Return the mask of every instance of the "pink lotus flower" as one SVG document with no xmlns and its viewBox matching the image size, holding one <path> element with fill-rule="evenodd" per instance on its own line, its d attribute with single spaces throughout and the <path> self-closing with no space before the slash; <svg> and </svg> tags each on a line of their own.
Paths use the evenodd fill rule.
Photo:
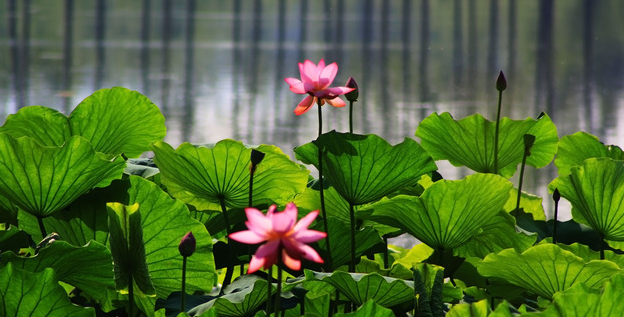
<svg viewBox="0 0 624 317">
<path fill-rule="evenodd" d="M 283 263 L 292 270 L 301 270 L 301 259 L 304 258 L 322 264 L 323 260 L 315 250 L 306 244 L 317 241 L 328 236 L 325 232 L 307 229 L 308 227 L 317 216 L 319 211 L 311 212 L 297 222 L 298 210 L 294 203 L 289 203 L 283 212 L 275 213 L 276 205 L 270 206 L 266 215 L 254 208 L 245 208 L 248 221 L 245 223 L 249 230 L 241 231 L 230 234 L 229 238 L 245 244 L 256 244 L 267 241 L 257 249 L 249 264 L 248 273 L 252 273 L 262 268 L 267 269 L 276 263 L 280 254 Z"/>
<path fill-rule="evenodd" d="M 306 112 L 316 103 L 320 100 L 321 106 L 326 102 L 335 107 L 343 107 L 347 104 L 337 96 L 351 92 L 355 88 L 343 87 L 328 87 L 333 82 L 338 70 L 336 62 L 326 66 L 323 58 L 316 66 L 312 61 L 307 60 L 303 63 L 298 63 L 300 72 L 301 80 L 294 78 L 285 78 L 285 80 L 290 86 L 291 91 L 298 94 L 309 94 L 298 105 L 294 111 L 296 115 L 300 115 Z"/>
</svg>

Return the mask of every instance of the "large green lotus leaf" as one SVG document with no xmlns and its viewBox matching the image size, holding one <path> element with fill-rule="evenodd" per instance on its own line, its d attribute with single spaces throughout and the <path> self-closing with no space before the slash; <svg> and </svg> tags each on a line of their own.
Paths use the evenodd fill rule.
<svg viewBox="0 0 624 317">
<path fill-rule="evenodd" d="M 130 187 L 130 181 L 126 180 L 115 180 L 109 186 L 102 188 L 96 188 L 78 198 L 63 210 L 43 219 L 44 225 L 47 231 L 58 233 L 63 240 L 68 242 L 75 246 L 81 246 L 93 240 L 108 246 L 109 232 L 107 222 L 107 214 L 106 203 L 113 200 L 122 201 L 126 201 L 127 192 Z M 24 212 L 20 212 L 18 217 L 20 227 L 32 236 L 34 241 L 39 241 L 44 238 L 41 234 L 36 217 Z"/>
<path fill-rule="evenodd" d="M 455 166 L 465 166 L 475 171 L 485 173 L 494 173 L 494 146 L 496 122 L 487 120 L 480 114 L 475 114 L 460 120 L 454 120 L 450 114 L 445 112 L 441 114 L 433 113 L 420 123 L 416 131 L 416 136 L 422 140 L 421 144 L 431 155 L 435 160 L 447 160 Z M 537 168 L 547 166 L 553 158 L 557 149 L 558 136 L 556 127 L 547 114 L 543 114 L 537 119 L 515 120 L 505 117 L 500 120 L 498 173 L 507 178 L 511 177 L 515 172 L 518 164 L 522 161 L 524 150 L 524 134 L 530 134 L 536 137 L 535 141 L 531 149 L 531 154 L 527 159 L 526 163 Z"/>
<path fill-rule="evenodd" d="M 476 174 L 457 181 L 440 180 L 425 190 L 421 197 L 417 197 L 401 195 L 388 199 L 384 199 L 367 207 L 360 211 L 362 216 L 384 224 L 395 226 L 404 230 L 426 244 L 435 249 L 453 249 L 467 242 L 478 234 L 483 226 L 493 220 L 498 214 L 507 200 L 512 184 L 507 180 L 497 175 L 491 174 Z"/>
<path fill-rule="evenodd" d="M 476 257 L 483 258 L 489 254 L 498 252 L 508 248 L 513 248 L 519 252 L 524 251 L 534 245 L 537 238 L 536 234 L 529 236 L 521 232 L 516 232 L 515 219 L 505 211 L 500 211 L 496 217 L 481 227 L 481 231 L 464 244 L 458 247 L 454 251 L 455 255 L 465 258 L 470 257 Z"/>
<path fill-rule="evenodd" d="M 115 87 L 108 89 L 102 89 L 95 92 L 80 103 L 68 117 L 54 109 L 38 106 L 26 107 L 8 117 L 0 132 L 5 132 L 15 137 L 28 136 L 48 146 L 60 146 L 73 135 L 81 135 L 91 142 L 95 150 L 99 152 L 116 155 L 123 153 L 127 157 L 137 157 L 149 149 L 151 143 L 162 140 L 166 133 L 165 119 L 159 109 L 149 99 L 138 92 L 120 87 Z"/>
<path fill-rule="evenodd" d="M 188 312 L 194 316 L 202 316 L 211 310 L 215 310 L 220 317 L 236 317 L 249 316 L 265 303 L 268 295 L 268 285 L 266 280 L 253 275 L 247 275 L 239 278 L 232 283 L 225 292 L 225 294 L 193 308 Z M 270 292 L 274 293 L 273 287 Z"/>
<path fill-rule="evenodd" d="M 42 271 L 48 267 L 54 269 L 57 279 L 66 283 L 73 285 L 95 299 L 100 300 L 105 293 L 101 290 L 108 288 L 114 288 L 113 277 L 113 265 L 110 251 L 103 245 L 95 241 L 91 241 L 86 245 L 82 247 L 76 247 L 64 241 L 56 241 L 41 249 L 34 257 L 22 257 L 10 252 L 3 253 L 0 262 L 5 265 L 8 263 L 13 263 L 14 267 L 35 273 Z"/>
<path fill-rule="evenodd" d="M 141 215 L 138 202 L 132 205 L 125 205 L 121 203 L 107 203 L 108 217 L 108 224 L 110 235 L 110 246 L 112 255 L 114 262 L 114 277 L 116 289 L 125 294 L 129 293 L 129 289 L 132 287 L 131 283 L 135 283 L 143 294 L 148 295 L 155 295 L 155 290 L 151 280 L 146 261 L 141 220 Z"/>
<path fill-rule="evenodd" d="M 545 298 L 551 299 L 556 292 L 564 291 L 576 283 L 583 283 L 591 288 L 598 288 L 613 275 L 622 270 L 614 263 L 604 260 L 594 260 L 587 262 L 572 253 L 552 244 L 540 244 L 520 253 L 513 249 L 507 249 L 495 254 L 488 255 L 478 266 L 479 273 L 486 277 L 495 277 L 504 279 L 510 283 L 521 287 Z"/>
<path fill-rule="evenodd" d="M 39 217 L 46 217 L 64 208 L 81 195 L 96 187 L 105 187 L 113 180 L 121 177 L 126 163 L 120 157 L 112 161 L 95 151 L 87 140 L 79 136 L 74 136 L 68 139 L 62 147 L 43 146 L 32 138 L 23 137 L 16 139 L 5 133 L 0 133 L 0 194 L 6 197 L 23 210 Z"/>
<path fill-rule="evenodd" d="M 438 169 L 429 155 L 415 140 L 406 138 L 402 143 L 392 146 L 382 138 L 373 134 L 361 135 L 331 131 L 322 135 L 318 140 L 295 148 L 296 158 L 307 164 L 314 164 L 318 169 L 318 151 L 319 145 L 323 150 L 323 174 L 341 196 L 353 205 L 359 205 L 375 201 L 404 187 L 415 184 L 419 180 L 419 176 Z"/>
<path fill-rule="evenodd" d="M 609 157 L 618 160 L 623 160 L 622 150 L 616 146 L 607 146 L 600 142 L 597 137 L 585 132 L 576 132 L 576 133 L 562 137 L 559 143 L 558 148 L 557 156 L 554 161 L 555 166 L 557 166 L 559 176 L 566 176 L 570 174 L 570 170 L 572 167 L 581 165 L 585 159 L 597 157 Z"/>
<path fill-rule="evenodd" d="M 251 148 L 246 146 L 241 142 L 227 139 L 210 146 L 196 146 L 185 142 L 175 150 L 167 143 L 159 142 L 151 145 L 155 154 L 154 161 L 161 171 L 162 180 L 171 195 L 185 202 L 194 206 L 199 210 L 221 210 L 220 199 L 224 199 L 227 207 L 234 208 L 248 207 L 248 195 L 249 185 Z M 308 179 L 309 172 L 292 161 L 279 148 L 269 145 L 260 145 L 255 149 L 266 154 L 263 160 L 259 165 L 254 175 L 253 194 L 254 205 L 265 204 L 284 205 L 305 189 Z"/>
<path fill-rule="evenodd" d="M 190 217 L 190 213 L 185 204 L 178 200 L 173 199 L 155 184 L 137 176 L 130 176 L 131 185 L 128 191 L 128 204 L 140 203 L 143 232 L 143 239 L 145 243 L 146 258 L 150 275 L 158 296 L 164 298 L 170 293 L 180 289 L 181 282 L 183 258 L 179 253 L 178 246 L 182 238 L 187 232 L 192 231 L 197 242 L 195 254 L 187 258 L 186 287 L 188 291 L 200 291 L 209 292 L 216 281 L 215 267 L 212 252 L 212 241 L 210 236 L 203 225 Z"/>
<path fill-rule="evenodd" d="M 17 113 L 8 116 L 4 124 L 0 129 L 0 132 L 5 132 L 16 138 L 27 136 L 39 141 L 42 145 L 53 146 L 62 146 L 65 141 L 72 135 L 69 125 L 68 117 L 56 110 L 51 108 L 40 106 L 29 106 L 20 109 Z"/>
<path fill-rule="evenodd" d="M 45 268 L 42 272 L 36 273 L 16 268 L 10 263 L 0 269 L 0 303 L 1 311 L 3 316 L 30 316 L 34 317 L 38 316 L 61 317 L 72 316 L 70 317 L 95 316 L 95 312 L 93 308 L 86 308 L 77 306 L 71 303 L 65 291 L 57 282 L 53 269 L 49 268 Z"/>
<path fill-rule="evenodd" d="M 550 190 L 558 189 L 561 195 L 573 205 L 572 216 L 575 221 L 588 225 L 601 234 L 607 240 L 624 241 L 624 163 L 607 158 L 591 158 L 584 161 L 581 166 L 572 167 L 570 175 L 557 177 L 549 186 Z"/>
<path fill-rule="evenodd" d="M 336 288 L 350 300 L 360 306 L 368 300 L 373 300 L 378 304 L 384 307 L 391 307 L 409 302 L 411 305 L 414 295 L 414 282 L 382 276 L 376 273 L 365 274 L 353 273 L 349 273 L 341 271 L 336 271 L 331 273 L 314 272 L 314 278 L 328 283 Z"/>
<path fill-rule="evenodd" d="M 166 298 L 169 293 L 179 290 L 181 284 L 182 260 L 178 250 L 179 242 L 188 231 L 192 231 L 197 241 L 195 254 L 187 258 L 186 290 L 209 292 L 216 279 L 215 268 L 212 252 L 212 240 L 205 227 L 191 217 L 187 206 L 179 200 L 173 199 L 155 184 L 138 176 L 129 176 L 128 179 L 114 181 L 109 187 L 95 190 L 83 196 L 62 212 L 44 219 L 44 223 L 47 230 L 56 232 L 65 240 L 79 246 L 92 239 L 104 244 L 108 243 L 107 211 L 105 203 L 114 201 L 129 205 L 139 203 L 141 210 L 141 220 L 146 253 L 146 260 L 152 281 L 159 297 Z M 20 224 L 27 232 L 38 231 L 37 220 L 32 217 L 22 217 L 20 212 Z"/>
<path fill-rule="evenodd" d="M 391 317 L 395 316 L 394 312 L 388 308 L 382 306 L 375 302 L 377 301 L 371 299 L 367 301 L 354 312 L 348 313 L 338 313 L 333 316 L 340 317 L 345 317 L 349 316 L 358 317 L 368 317 L 372 316 L 379 317 Z"/>
<path fill-rule="evenodd" d="M 624 311 L 624 276 L 621 274 L 616 274 L 605 284 L 601 292 L 597 293 L 593 290 L 589 289 L 582 284 L 578 284 L 574 287 L 554 295 L 554 302 L 542 312 L 520 315 L 524 316 L 581 317 L 588 316 L 613 317 L 620 317 Z"/>
<path fill-rule="evenodd" d="M 138 157 L 144 152 L 150 150 L 150 144 L 162 140 L 166 134 L 165 119 L 158 107 L 151 102 L 148 98 L 138 92 L 120 87 L 115 87 L 108 89 L 101 89 L 95 92 L 80 103 L 73 111 L 69 117 L 72 134 L 82 136 L 90 140 L 96 150 L 103 153 L 116 154 L 124 153 L 126 157 Z"/>
</svg>

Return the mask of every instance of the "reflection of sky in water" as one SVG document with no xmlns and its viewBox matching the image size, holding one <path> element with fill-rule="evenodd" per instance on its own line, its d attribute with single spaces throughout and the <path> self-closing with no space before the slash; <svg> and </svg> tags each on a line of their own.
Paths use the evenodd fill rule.
<svg viewBox="0 0 624 317">
<path fill-rule="evenodd" d="M 355 131 L 359 133 L 377 133 L 394 144 L 406 137 L 413 137 L 418 122 L 434 111 L 450 111 L 457 119 L 479 111 L 489 118 L 494 118 L 496 95 L 494 81 L 499 70 L 505 71 L 509 84 L 504 96 L 503 115 L 519 119 L 536 116 L 542 110 L 549 111 L 563 136 L 582 129 L 598 135 L 606 143 L 621 143 L 624 132 L 618 125 L 618 119 L 624 117 L 622 92 L 624 63 L 622 27 L 624 23 L 615 13 L 624 11 L 624 3 L 617 1 L 430 1 L 375 1 L 371 0 L 297 1 L 262 0 L 248 1 L 65 1 L 34 2 L 30 9 L 29 37 L 26 42 L 23 2 L 4 0 L 16 4 L 17 19 L 10 19 L 10 6 L 4 6 L 0 37 L 0 118 L 16 111 L 18 103 L 46 105 L 63 111 L 66 104 L 73 107 L 98 87 L 123 86 L 145 93 L 167 116 L 168 133 L 166 141 L 176 146 L 182 142 L 207 143 L 230 137 L 252 144 L 264 143 L 275 144 L 292 156 L 292 148 L 315 139 L 317 132 L 317 109 L 298 117 L 292 112 L 302 96 L 290 93 L 283 77 L 298 77 L 297 63 L 307 58 L 316 62 L 324 56 L 328 62 L 339 62 L 339 71 L 335 84 L 343 85 L 349 76 L 356 78 L 362 91 L 355 112 Z M 528 166 L 524 189 L 547 197 L 545 185 L 556 176 L 556 170 L 549 168 L 537 172 Z M 323 108 L 325 130 L 348 130 L 348 110 L 327 107 Z M 472 172 L 438 162 L 445 178 L 459 178 Z M 71 43 L 65 41 L 65 5 L 73 2 Z M 192 15 L 187 12 L 188 3 L 197 6 Z M 20 75 L 19 68 L 27 69 L 26 75 Z M 549 215 L 552 208 L 549 202 L 546 206 Z"/>
</svg>

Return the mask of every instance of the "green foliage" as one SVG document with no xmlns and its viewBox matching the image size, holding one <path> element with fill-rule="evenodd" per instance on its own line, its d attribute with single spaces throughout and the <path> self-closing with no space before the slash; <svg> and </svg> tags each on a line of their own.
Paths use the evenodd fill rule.
<svg viewBox="0 0 624 317">
<path fill-rule="evenodd" d="M 39 250 L 37 255 L 30 257 L 23 257 L 11 252 L 2 253 L 0 262 L 3 266 L 9 263 L 13 264 L 14 268 L 23 270 L 34 273 L 41 272 L 46 268 L 50 268 L 54 269 L 55 275 L 58 280 L 74 286 L 93 298 L 101 300 L 105 294 L 104 289 L 110 288 L 114 288 L 113 273 L 113 265 L 110 251 L 103 245 L 95 241 L 91 241 L 86 245 L 82 247 L 75 247 L 64 241 L 56 241 Z"/>
<path fill-rule="evenodd" d="M 495 122 L 487 120 L 481 114 L 475 114 L 460 120 L 454 120 L 450 114 L 445 112 L 441 114 L 433 113 L 420 123 L 416 131 L 416 136 L 421 138 L 423 148 L 436 160 L 447 160 L 455 166 L 465 166 L 475 171 L 483 173 L 494 173 L 494 156 Z M 500 125 L 500 135 L 504 137 L 499 140 L 498 173 L 505 177 L 510 177 L 515 173 L 517 166 L 522 160 L 524 149 L 524 134 L 533 134 L 536 138 L 526 163 L 537 168 L 543 167 L 551 162 L 556 152 L 558 137 L 556 127 L 547 114 L 541 114 L 538 119 L 514 120 L 507 118 L 501 118 Z"/>
<path fill-rule="evenodd" d="M 81 136 L 88 140 L 96 151 L 103 153 L 116 155 L 123 154 L 127 157 L 137 157 L 149 149 L 149 145 L 164 138 L 166 131 L 164 117 L 158 108 L 146 97 L 135 91 L 120 87 L 115 87 L 108 89 L 102 89 L 95 92 L 80 103 L 68 117 L 53 109 L 39 106 L 25 107 L 15 114 L 9 116 L 0 131 L 7 133 L 17 138 L 26 136 L 34 139 L 43 145 L 60 147 L 72 136 Z"/>
<path fill-rule="evenodd" d="M 79 316 L 95 316 L 95 312 L 93 308 L 80 307 L 72 304 L 63 289 L 57 282 L 54 270 L 50 268 L 45 268 L 41 272 L 35 273 L 13 267 L 13 264 L 9 263 L 0 269 L 0 302 L 2 309 L 3 316 L 48 316 L 52 317 Z"/>
<path fill-rule="evenodd" d="M 520 316 L 576 317 L 587 316 L 616 317 L 620 316 L 624 310 L 624 275 L 620 274 L 616 274 L 608 281 L 604 285 L 601 292 L 598 292 L 589 288 L 583 284 L 578 284 L 565 291 L 555 294 L 553 303 L 542 312 L 536 313 L 524 314 Z"/>
<path fill-rule="evenodd" d="M 559 143 L 557 152 L 558 152 L 557 158 L 553 161 L 558 170 L 559 176 L 566 176 L 571 173 L 570 169 L 575 166 L 582 165 L 583 161 L 589 158 L 602 157 L 608 157 L 617 160 L 622 160 L 624 156 L 621 149 L 616 146 L 606 146 L 598 140 L 598 138 L 585 132 L 576 132 L 576 133 L 562 137 Z"/>
<path fill-rule="evenodd" d="M 322 135 L 318 140 L 295 148 L 296 158 L 307 164 L 312 164 L 318 168 L 318 148 L 322 149 L 324 175 L 340 195 L 348 202 L 353 205 L 359 205 L 375 201 L 404 187 L 415 184 L 421 175 L 438 169 L 431 158 L 418 143 L 411 139 L 406 138 L 402 143 L 392 146 L 385 140 L 374 134 L 361 135 L 331 131 Z"/>
<path fill-rule="evenodd" d="M 495 254 L 488 255 L 478 266 L 478 272 L 484 276 L 501 278 L 513 284 L 546 298 L 551 299 L 556 292 L 564 291 L 577 283 L 583 283 L 591 288 L 598 288 L 613 275 L 622 270 L 613 262 L 602 260 L 594 260 L 587 262 L 572 253 L 552 244 L 540 244 L 520 253 L 512 249 L 507 249 Z"/>
<path fill-rule="evenodd" d="M 401 195 L 388 199 L 384 199 L 367 207 L 360 211 L 365 217 L 384 224 L 397 226 L 434 249 L 453 249 L 466 243 L 481 231 L 482 227 L 497 219 L 497 215 L 507 200 L 512 183 L 499 176 L 490 174 L 475 174 L 458 181 L 441 180 L 432 185 L 419 197 Z"/>
<path fill-rule="evenodd" d="M 336 271 L 332 273 L 313 272 L 309 277 L 323 281 L 333 286 L 343 294 L 351 301 L 358 305 L 362 305 L 367 301 L 372 299 L 379 305 L 385 307 L 404 306 L 407 302 L 409 310 L 414 293 L 413 287 L 413 282 L 388 277 L 384 277 L 376 273 L 365 274 L 355 273 L 349 273 L 340 271 Z"/>
<path fill-rule="evenodd" d="M 548 187 L 552 189 L 557 188 L 563 197 L 572 203 L 573 208 L 572 214 L 575 221 L 588 225 L 600 233 L 602 237 L 609 240 L 624 241 L 624 162 L 607 158 L 591 158 L 586 160 L 579 166 L 572 167 L 569 175 L 557 178 Z"/>
<path fill-rule="evenodd" d="M 25 211 L 39 217 L 46 217 L 63 209 L 81 195 L 86 193 L 94 187 L 106 187 L 112 180 L 120 178 L 126 163 L 120 158 L 110 160 L 94 150 L 87 140 L 79 136 L 70 137 L 62 146 L 44 146 L 33 139 L 24 137 L 16 139 L 5 133 L 0 133 L 0 194 Z"/>
<path fill-rule="evenodd" d="M 110 235 L 110 242 L 111 250 L 115 266 L 114 267 L 116 289 L 126 294 L 134 282 L 142 292 L 147 295 L 154 295 L 155 291 L 148 272 L 147 264 L 145 260 L 145 250 L 141 222 L 141 216 L 139 210 L 139 204 L 135 204 L 128 206 L 118 203 L 108 203 L 108 220 Z"/>
<path fill-rule="evenodd" d="M 169 145 L 163 142 L 154 143 L 152 147 L 155 154 L 154 161 L 162 173 L 162 181 L 172 196 L 194 206 L 199 210 L 221 210 L 221 199 L 228 208 L 238 208 L 247 207 L 248 201 L 249 179 L 251 148 L 246 146 L 241 142 L 230 140 L 223 140 L 213 145 L 203 146 L 197 146 L 186 143 L 180 145 L 176 151 Z M 305 189 L 309 172 L 290 160 L 278 147 L 267 145 L 260 145 L 255 149 L 266 154 L 265 158 L 258 166 L 254 176 L 254 204 L 271 204 L 284 205 Z"/>
<path fill-rule="evenodd" d="M 494 123 L 478 114 L 456 121 L 448 113 L 432 114 L 421 123 L 416 132 L 423 146 L 408 138 L 394 147 L 379 136 L 332 132 L 295 149 L 296 157 L 305 164 L 319 165 L 319 148 L 323 158 L 328 237 L 310 245 L 325 259 L 333 259 L 320 273 L 321 265 L 303 260 L 304 274 L 288 269 L 279 307 L 285 316 L 392 316 L 397 315 L 430 316 L 619 316 L 623 310 L 624 256 L 607 248 L 624 249 L 624 174 L 623 151 L 617 146 L 604 146 L 597 138 L 581 131 L 558 140 L 557 129 L 547 115 L 525 120 L 501 119 L 500 128 L 498 175 L 494 171 Z M 235 274 L 238 278 L 225 289 L 212 288 L 225 273 L 214 268 L 246 263 L 256 246 L 224 244 L 226 220 L 234 230 L 242 230 L 248 201 L 252 147 L 230 139 L 207 145 L 181 144 L 176 150 L 162 140 L 165 135 L 164 115 L 147 98 L 136 92 L 117 87 L 94 92 L 68 116 L 42 106 L 26 107 L 8 117 L 0 132 L 0 314 L 26 316 L 92 316 L 103 313 L 114 315 L 129 307 L 128 288 L 135 288 L 134 305 L 148 316 L 264 316 L 267 298 L 275 299 L 275 281 L 269 286 L 261 270 L 254 275 Z M 310 171 L 292 160 L 274 145 L 261 145 L 253 148 L 267 155 L 255 171 L 253 204 L 263 210 L 270 204 L 296 203 L 302 215 L 321 208 L 319 182 L 310 178 Z M 521 192 L 520 209 L 515 211 L 517 192 L 509 180 L 522 160 L 525 133 L 536 136 L 527 164 L 540 168 L 546 166 L 554 157 L 560 176 L 549 185 L 573 205 L 573 221 L 557 222 L 546 219 L 541 197 Z M 190 230 L 197 240 L 196 252 L 186 260 L 187 313 L 179 311 L 183 260 L 177 249 L 181 239 Z M 478 172 L 458 180 L 441 180 L 434 159 L 468 167 Z M 422 242 L 407 250 L 387 245 L 383 239 L 406 233 Z M 355 274 L 342 271 L 350 260 L 351 206 L 355 211 Z M 36 247 L 35 241 L 43 239 L 40 223 L 55 238 Z M 151 148 L 155 158 L 125 159 L 137 157 Z M 321 231 L 326 227 L 318 220 L 309 227 Z M 555 222 L 558 245 L 551 244 Z M 327 253 L 326 242 L 331 242 L 331 254 Z"/>
</svg>

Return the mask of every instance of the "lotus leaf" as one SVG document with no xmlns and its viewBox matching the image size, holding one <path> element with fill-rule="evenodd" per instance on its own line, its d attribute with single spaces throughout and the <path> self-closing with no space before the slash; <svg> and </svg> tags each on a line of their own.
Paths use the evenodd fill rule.
<svg viewBox="0 0 624 317">
<path fill-rule="evenodd" d="M 431 158 L 416 141 L 407 138 L 400 144 L 393 146 L 380 137 L 373 134 L 361 135 L 332 131 L 322 135 L 318 140 L 295 148 L 296 157 L 306 164 L 314 164 L 318 169 L 318 149 L 321 148 L 323 153 L 323 174 L 329 181 L 339 194 L 352 205 L 359 205 L 375 201 L 404 187 L 416 184 L 420 176 L 438 169 Z"/>
<path fill-rule="evenodd" d="M 248 207 L 248 198 L 251 148 L 233 140 L 223 140 L 213 145 L 205 146 L 196 146 L 185 142 L 175 150 L 169 145 L 163 142 L 156 143 L 152 147 L 155 154 L 154 161 L 161 171 L 162 181 L 171 195 L 185 202 L 194 206 L 199 210 L 221 210 L 221 199 L 228 208 L 237 208 Z M 309 172 L 292 161 L 278 147 L 267 145 L 260 145 L 256 149 L 266 155 L 254 174 L 253 197 L 254 205 L 267 204 L 284 205 L 305 189 Z"/>
<path fill-rule="evenodd" d="M 545 298 L 552 299 L 555 293 L 566 290 L 577 283 L 583 283 L 591 288 L 599 288 L 613 275 L 621 271 L 615 263 L 603 260 L 594 260 L 587 262 L 572 253 L 552 244 L 542 244 L 530 248 L 520 254 L 515 249 L 507 249 L 495 254 L 488 255 L 478 266 L 478 272 L 484 276 L 501 278 Z"/>
<path fill-rule="evenodd" d="M 454 120 L 450 114 L 445 112 L 441 114 L 433 113 L 420 123 L 416 131 L 416 136 L 421 139 L 423 148 L 436 160 L 447 160 L 455 166 L 465 166 L 475 171 L 483 173 L 494 173 L 494 156 L 495 122 L 487 120 L 480 114 L 475 114 L 460 120 Z M 542 114 L 537 119 L 515 120 L 505 117 L 500 120 L 500 130 L 498 166 L 498 173 L 507 178 L 512 176 L 521 162 L 524 154 L 524 134 L 534 135 L 536 139 L 531 149 L 531 154 L 527 159 L 526 164 L 539 168 L 548 165 L 552 160 L 556 152 L 558 139 L 557 129 L 547 114 Z"/>
</svg>

